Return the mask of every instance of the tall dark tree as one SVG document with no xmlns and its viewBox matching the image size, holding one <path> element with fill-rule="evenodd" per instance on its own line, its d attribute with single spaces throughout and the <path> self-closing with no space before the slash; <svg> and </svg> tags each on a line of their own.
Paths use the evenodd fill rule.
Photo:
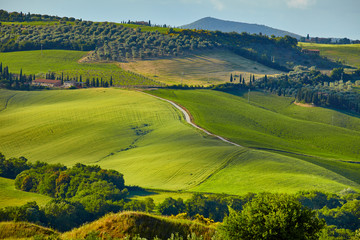
<svg viewBox="0 0 360 240">
<path fill-rule="evenodd" d="M 230 82 L 233 82 L 233 75 L 231 73 L 230 78 Z"/>
</svg>

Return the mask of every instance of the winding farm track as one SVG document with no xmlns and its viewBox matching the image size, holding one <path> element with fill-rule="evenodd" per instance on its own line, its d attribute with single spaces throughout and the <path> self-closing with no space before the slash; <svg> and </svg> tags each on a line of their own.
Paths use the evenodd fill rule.
<svg viewBox="0 0 360 240">
<path fill-rule="evenodd" d="M 196 128 L 207 134 L 207 135 L 215 137 L 222 141 L 238 147 L 244 147 L 236 143 L 230 141 L 220 136 L 214 134 L 200 127 L 194 123 L 192 119 L 193 119 L 189 112 L 185 107 L 181 106 L 174 102 L 170 100 L 153 95 L 148 93 L 142 92 L 143 93 L 169 103 L 179 110 L 180 110 L 184 117 L 187 123 Z"/>
<path fill-rule="evenodd" d="M 0 112 L 6 110 L 9 102 L 16 94 L 11 95 L 7 100 L 6 98 L 6 100 L 3 108 L 1 110 L 0 108 Z"/>
</svg>

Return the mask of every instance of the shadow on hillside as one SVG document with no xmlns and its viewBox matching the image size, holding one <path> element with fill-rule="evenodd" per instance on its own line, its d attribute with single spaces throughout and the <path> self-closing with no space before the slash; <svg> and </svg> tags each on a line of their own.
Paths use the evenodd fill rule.
<svg viewBox="0 0 360 240">
<path fill-rule="evenodd" d="M 215 91 L 219 91 L 223 92 L 237 96 L 242 97 L 248 93 L 248 90 L 238 89 L 240 90 L 217 90 Z"/>
<path fill-rule="evenodd" d="M 159 193 L 147 190 L 137 186 L 127 186 L 126 188 L 128 189 L 129 193 L 129 198 L 145 196 L 150 196 L 159 194 Z"/>
</svg>

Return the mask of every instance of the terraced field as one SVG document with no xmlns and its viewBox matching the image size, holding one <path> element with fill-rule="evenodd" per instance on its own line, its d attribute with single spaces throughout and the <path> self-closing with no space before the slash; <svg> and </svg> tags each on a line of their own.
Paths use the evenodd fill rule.
<svg viewBox="0 0 360 240">
<path fill-rule="evenodd" d="M 328 163 L 312 158 L 310 160 L 233 146 L 206 135 L 185 123 L 180 112 L 168 103 L 140 92 L 115 89 L 84 89 L 73 90 L 30 92 L 0 91 L 0 137 L 2 141 L 0 149 L 6 156 L 25 156 L 31 161 L 44 161 L 52 163 L 61 163 L 70 166 L 78 162 L 89 164 L 97 164 L 104 168 L 116 169 L 125 175 L 126 185 L 135 185 L 155 189 L 182 190 L 236 194 L 265 191 L 294 193 L 298 191 L 315 189 L 333 192 L 338 192 L 348 187 L 359 190 L 360 179 L 353 173 L 360 170 L 349 163 L 336 162 L 340 166 L 336 172 Z M 225 122 L 216 122 L 214 114 L 238 123 L 241 127 L 242 119 L 238 114 L 252 111 L 264 114 L 255 104 L 249 104 L 241 97 L 213 91 L 169 91 L 157 91 L 157 94 L 176 99 L 189 109 L 199 125 L 210 126 L 209 130 L 216 132 L 216 127 L 225 127 Z M 248 143 L 244 140 L 251 133 L 260 135 L 259 139 L 265 139 L 270 136 L 251 129 L 253 120 L 249 118 L 245 121 L 249 128 L 237 129 L 232 122 L 228 124 L 238 136 L 234 140 Z M 219 128 L 218 134 L 231 138 L 227 129 Z M 267 141 L 267 146 L 271 147 L 271 140 L 275 139 L 274 143 L 283 143 L 274 136 Z M 186 98 L 191 98 L 194 104 L 188 104 Z M 211 105 L 211 116 L 205 114 Z M 287 116 L 276 121 L 283 121 L 287 118 L 292 119 Z M 298 118 L 297 123 L 307 122 Z M 256 143 L 257 138 L 247 142 Z M 305 148 L 306 144 L 296 149 Z M 218 104 L 225 110 L 219 109 Z M 287 144 L 292 147 L 292 143 Z"/>
</svg>

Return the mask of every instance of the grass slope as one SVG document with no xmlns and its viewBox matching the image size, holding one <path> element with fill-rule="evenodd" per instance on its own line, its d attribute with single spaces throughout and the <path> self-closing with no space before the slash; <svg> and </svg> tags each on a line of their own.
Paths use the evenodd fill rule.
<svg viewBox="0 0 360 240">
<path fill-rule="evenodd" d="M 58 233 L 51 229 L 36 225 L 31 223 L 25 222 L 0 222 L 0 239 L 33 239 L 36 235 L 36 238 L 41 239 L 45 238 L 49 236 L 54 236 L 59 235 Z"/>
<path fill-rule="evenodd" d="M 70 166 L 78 162 L 89 164 L 97 164 L 104 168 L 114 169 L 123 172 L 127 185 L 139 185 L 146 188 L 176 190 L 186 190 L 219 193 L 240 194 L 265 191 L 293 193 L 302 190 L 322 190 L 336 193 L 347 187 L 360 190 L 359 184 L 342 162 L 342 172 L 333 170 L 325 162 L 321 166 L 317 161 L 303 160 L 293 157 L 236 147 L 205 135 L 185 123 L 180 113 L 170 104 L 139 92 L 114 89 L 84 89 L 74 90 L 30 92 L 0 91 L 0 131 L 1 144 L 0 149 L 6 156 L 25 156 L 31 161 L 39 160 L 54 163 L 62 163 Z M 252 112 L 251 108 L 263 109 L 252 105 L 246 110 L 244 99 L 228 94 L 210 91 L 160 91 L 159 94 L 178 99 L 194 113 L 195 120 L 199 119 L 205 123 L 214 123 L 215 115 L 221 116 L 229 121 L 235 121 L 239 125 L 242 119 L 237 116 L 231 117 L 233 113 Z M 184 100 L 187 96 L 199 105 L 197 110 Z M 228 124 L 225 120 L 214 125 L 223 127 Z M 248 130 L 254 135 L 243 135 L 247 138 L 262 134 Z M 224 129 L 220 128 L 217 133 L 228 134 Z M 231 109 L 231 102 L 235 103 L 235 109 Z M 234 128 L 235 133 L 241 135 L 238 129 Z M 216 107 L 217 102 L 221 105 L 221 110 Z M 314 179 L 317 183 L 309 182 L 308 179 Z M 212 115 L 205 115 L 206 111 L 210 111 Z M 165 193 L 158 197 L 170 195 Z M 264 135 L 265 140 L 271 137 Z M 246 123 L 251 126 L 249 119 Z M 200 107 L 205 107 L 205 112 Z M 231 122 L 229 126 L 235 126 Z M 215 128 L 209 128 L 212 132 Z M 271 141 L 267 140 L 269 146 Z M 230 182 L 225 186 L 226 181 Z"/>
<path fill-rule="evenodd" d="M 156 60 L 148 60 L 125 63 L 120 63 L 120 66 L 125 69 L 140 73 L 145 76 L 149 77 L 168 84 L 179 84 L 181 83 L 191 85 L 207 85 L 225 82 L 228 82 L 230 78 L 230 73 L 238 75 L 241 74 L 248 81 L 250 74 L 254 74 L 258 77 L 262 77 L 266 74 L 268 75 L 281 73 L 281 72 L 267 67 L 237 55 L 227 50 L 212 50 L 210 51 L 203 51 L 187 56 Z"/>
<path fill-rule="evenodd" d="M 293 193 L 300 190 L 318 189 L 335 192 L 348 186 L 354 189 L 359 189 L 360 179 L 359 175 L 360 165 L 352 162 L 343 162 L 344 159 L 351 159 L 355 162 L 358 158 L 359 119 L 333 110 L 318 108 L 304 108 L 291 104 L 292 100 L 256 92 L 251 92 L 251 104 L 247 104 L 247 94 L 241 92 L 238 96 L 231 94 L 208 90 L 159 90 L 151 92 L 157 95 L 174 100 L 189 109 L 197 124 L 216 134 L 226 137 L 240 144 L 251 147 L 260 148 L 279 149 L 269 152 L 254 150 L 248 150 L 229 161 L 226 166 L 212 175 L 204 182 L 191 190 L 195 191 L 244 194 L 249 191 L 259 192 L 264 191 Z M 335 126 L 329 125 L 329 118 L 332 114 L 336 116 Z M 301 156 L 304 153 L 321 157 Z"/>
<path fill-rule="evenodd" d="M 306 43 L 299 43 L 299 46 L 306 49 L 316 49 L 320 50 L 320 55 L 323 56 L 327 57 L 335 61 L 344 61 L 344 63 L 359 68 L 360 66 L 360 44 L 347 44 L 343 45 L 335 44 L 326 44 Z"/>
<path fill-rule="evenodd" d="M 201 224 L 197 222 L 188 220 L 173 219 L 169 217 L 164 217 L 156 216 L 144 213 L 132 212 L 125 212 L 121 213 L 108 215 L 98 220 L 66 233 L 62 234 L 62 239 L 85 239 L 90 233 L 94 233 L 98 236 L 102 238 L 110 237 L 118 239 L 128 236 L 140 235 L 140 237 L 148 239 L 153 239 L 157 237 L 161 239 L 166 239 L 170 238 L 172 233 L 177 233 L 184 238 L 191 234 L 195 234 L 198 236 L 203 236 L 205 240 L 210 239 L 215 233 L 215 228 Z"/>
<path fill-rule="evenodd" d="M 44 50 L 42 51 L 30 51 L 12 52 L 0 53 L 0 60 L 3 64 L 3 67 L 8 66 L 11 73 L 20 73 L 21 68 L 24 74 L 35 74 L 44 78 L 45 73 L 54 72 L 60 76 L 63 72 L 65 79 L 66 76 L 73 77 L 78 77 L 82 74 L 82 79 L 85 83 L 86 78 L 90 79 L 95 78 L 109 80 L 112 75 L 114 84 L 125 85 L 157 85 L 157 83 L 149 79 L 144 79 L 144 78 L 125 71 L 117 66 L 113 63 L 80 63 L 77 61 L 89 53 L 85 51 L 55 50 Z"/>
<path fill-rule="evenodd" d="M 0 112 L 0 137 L 2 141 L 0 149 L 6 156 L 25 156 L 31 161 L 43 161 L 51 163 L 62 163 L 70 166 L 78 162 L 89 164 L 97 164 L 104 168 L 114 169 L 124 173 L 127 184 L 145 187 L 177 190 L 186 188 L 196 185 L 214 171 L 235 154 L 243 150 L 211 138 L 207 137 L 183 122 L 182 117 L 178 111 L 168 103 L 139 92 L 114 89 L 85 89 L 80 90 L 29 92 L 0 91 L 1 100 L 0 109 L 7 103 L 7 108 Z"/>
<path fill-rule="evenodd" d="M 49 200 L 50 202 L 51 198 L 43 195 L 27 192 L 16 190 L 14 184 L 14 180 L 4 178 L 0 177 L 0 206 L 2 207 L 13 206 L 20 206 L 26 204 L 27 202 L 36 201 L 39 205 L 46 204 Z"/>
<path fill-rule="evenodd" d="M 242 145 L 260 148 L 268 148 L 333 158 L 355 160 L 359 159 L 360 153 L 360 133 L 359 129 L 360 119 L 357 117 L 353 117 L 333 111 L 338 126 L 329 125 L 328 121 L 332 121 L 330 110 L 324 110 L 320 108 L 311 109 L 293 105 L 292 99 L 276 97 L 258 92 L 250 92 L 250 104 L 247 103 L 248 92 L 237 92 L 238 96 L 222 92 L 209 90 L 194 90 L 190 91 L 178 90 L 157 90 L 155 94 L 174 100 L 189 109 L 193 115 L 196 123 L 214 133 L 228 138 Z M 315 110 L 319 111 L 315 115 L 311 115 Z M 325 116 L 330 117 L 325 121 Z M 354 126 L 348 128 L 345 126 Z M 299 115 L 300 117 L 293 116 Z"/>
</svg>

